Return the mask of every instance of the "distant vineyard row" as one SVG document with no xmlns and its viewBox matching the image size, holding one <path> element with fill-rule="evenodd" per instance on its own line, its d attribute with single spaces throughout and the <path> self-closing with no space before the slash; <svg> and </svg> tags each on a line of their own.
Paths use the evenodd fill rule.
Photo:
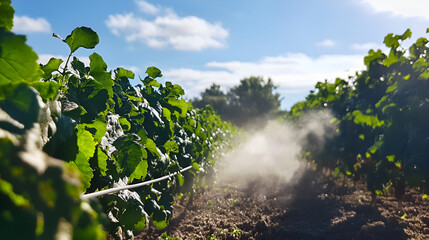
<svg viewBox="0 0 429 240">
<path fill-rule="evenodd" d="M 288 114 L 288 118 L 297 119 L 306 111 L 327 109 L 331 111 L 335 118 L 331 123 L 336 125 L 337 135 L 327 140 L 323 150 L 314 148 L 309 143 L 305 157 L 319 167 L 326 167 L 334 170 L 336 175 L 341 173 L 356 179 L 365 176 L 367 186 L 374 194 L 382 194 L 388 187 L 394 187 L 398 200 L 401 200 L 406 186 L 416 187 L 428 193 L 429 189 L 429 54 L 428 39 L 420 38 L 407 50 L 400 46 L 402 42 L 411 37 L 411 31 L 407 30 L 401 35 L 388 34 L 384 40 L 385 45 L 391 50 L 387 55 L 380 50 L 370 50 L 368 54 L 364 59 L 366 69 L 347 80 L 337 79 L 334 83 L 324 82 L 319 82 L 305 100 L 294 105 Z M 423 194 L 423 198 L 427 198 L 427 194 Z"/>
<path fill-rule="evenodd" d="M 113 236 L 125 235 L 130 238 L 134 231 L 142 230 L 150 219 L 160 229 L 168 225 L 173 209 L 174 194 L 182 193 L 190 198 L 197 187 L 205 185 L 212 175 L 216 154 L 221 154 L 229 144 L 230 137 L 235 131 L 232 126 L 224 122 L 209 108 L 197 110 L 188 102 L 182 99 L 183 89 L 178 85 L 168 82 L 164 85 L 155 80 L 162 76 L 161 71 L 153 66 L 146 70 L 147 76 L 135 87 L 131 86 L 129 80 L 135 77 L 134 72 L 121 68 L 109 72 L 103 58 L 95 52 L 89 56 L 90 63 L 87 67 L 72 54 L 80 48 L 93 49 L 99 42 L 98 34 L 88 27 L 79 27 L 64 39 L 54 34 L 70 48 L 70 54 L 65 63 L 60 59 L 52 58 L 46 65 L 37 65 L 38 56 L 26 43 L 26 37 L 11 32 L 14 12 L 9 0 L 0 0 L 0 235 L 5 239 L 104 239 L 108 230 Z M 122 185 L 141 182 L 168 175 L 191 165 L 191 170 L 166 180 L 142 188 L 122 191 L 117 194 L 103 196 L 94 201 L 80 200 L 82 194 Z"/>
</svg>

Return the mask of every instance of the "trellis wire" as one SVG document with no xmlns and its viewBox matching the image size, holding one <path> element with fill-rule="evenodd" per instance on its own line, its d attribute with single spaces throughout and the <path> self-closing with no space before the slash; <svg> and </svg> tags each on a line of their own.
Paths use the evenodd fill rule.
<svg viewBox="0 0 429 240">
<path fill-rule="evenodd" d="M 177 174 L 177 173 L 181 173 L 186 171 L 192 168 L 192 166 L 187 166 L 189 167 L 184 168 L 177 172 L 155 179 L 140 183 L 112 188 L 103 190 L 96 192 L 81 195 L 81 199 L 86 199 L 95 198 L 104 195 L 114 193 L 119 191 L 124 190 L 135 188 L 156 183 L 169 178 Z"/>
</svg>

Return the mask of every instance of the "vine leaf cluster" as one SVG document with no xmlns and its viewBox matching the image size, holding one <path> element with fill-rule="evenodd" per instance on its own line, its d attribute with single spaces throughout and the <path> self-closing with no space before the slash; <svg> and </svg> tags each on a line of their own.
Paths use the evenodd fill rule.
<svg viewBox="0 0 429 240">
<path fill-rule="evenodd" d="M 415 187 L 425 192 L 429 191 L 429 126 L 426 121 L 429 117 L 429 72 L 428 39 L 421 37 L 407 49 L 402 48 L 402 42 L 410 38 L 412 34 L 409 29 L 400 35 L 388 34 L 383 41 L 390 50 L 387 54 L 379 50 L 370 50 L 364 60 L 366 69 L 347 79 L 336 79 L 335 83 L 326 82 L 319 82 L 304 101 L 300 102 L 293 106 L 287 117 L 291 119 L 297 119 L 307 111 L 327 109 L 335 115 L 331 122 L 337 127 L 337 136 L 328 140 L 323 149 L 313 149 L 310 143 L 306 148 L 306 157 L 316 165 L 334 170 L 335 175 L 342 174 L 358 179 L 364 177 L 368 189 L 373 192 L 374 197 L 387 191 L 389 187 L 393 186 L 397 198 L 400 204 L 406 187 Z"/>
<path fill-rule="evenodd" d="M 0 231 L 4 237 L 12 239 L 54 239 L 61 235 L 76 239 L 104 239 L 107 231 L 118 238 L 124 235 L 130 238 L 148 224 L 149 219 L 159 228 L 165 228 L 168 224 L 173 210 L 174 194 L 182 193 L 191 197 L 199 187 L 204 187 L 213 175 L 216 156 L 226 149 L 235 130 L 231 125 L 222 121 L 211 108 L 194 109 L 191 103 L 183 100 L 184 91 L 179 85 L 168 82 L 162 84 L 157 81 L 163 75 L 157 67 L 148 67 L 147 75 L 138 86 L 131 86 L 129 79 L 135 78 L 135 73 L 121 67 L 110 71 L 104 60 L 97 52 L 89 56 L 90 62 L 89 67 L 72 55 L 81 48 L 94 49 L 99 42 L 98 34 L 89 27 L 77 27 L 64 39 L 57 34 L 53 35 L 69 47 L 70 53 L 67 60 L 52 58 L 45 64 L 37 64 L 38 55 L 26 43 L 26 37 L 11 32 L 14 12 L 9 0 L 0 0 L 0 89 L 0 222 Z M 146 181 L 173 173 L 187 166 L 193 166 L 193 170 L 177 175 L 171 179 L 133 190 L 126 190 L 114 195 L 105 195 L 96 200 L 80 200 L 82 194 L 122 185 Z"/>
</svg>

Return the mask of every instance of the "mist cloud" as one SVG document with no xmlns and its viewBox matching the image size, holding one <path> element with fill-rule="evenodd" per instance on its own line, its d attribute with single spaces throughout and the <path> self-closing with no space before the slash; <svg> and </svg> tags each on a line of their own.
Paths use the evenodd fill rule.
<svg viewBox="0 0 429 240">
<path fill-rule="evenodd" d="M 219 181 L 246 183 L 263 182 L 272 183 L 273 181 L 283 183 L 291 183 L 298 179 L 305 168 L 306 162 L 299 157 L 302 150 L 303 145 L 308 143 L 307 138 L 311 133 L 313 140 L 316 139 L 318 147 L 323 147 L 325 140 L 335 135 L 335 126 L 330 123 L 332 116 L 329 111 L 319 111 L 306 114 L 299 122 L 295 123 L 286 122 L 282 123 L 278 122 L 271 122 L 264 128 L 255 132 L 240 144 L 235 151 L 228 155 L 222 162 L 220 168 Z"/>
</svg>

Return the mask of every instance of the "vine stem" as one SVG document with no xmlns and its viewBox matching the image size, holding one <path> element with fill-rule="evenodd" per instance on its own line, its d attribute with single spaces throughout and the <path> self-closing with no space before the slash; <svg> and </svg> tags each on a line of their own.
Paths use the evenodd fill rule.
<svg viewBox="0 0 429 240">
<path fill-rule="evenodd" d="M 68 63 L 72 55 L 72 52 L 71 52 L 68 57 L 65 64 L 62 74 L 64 77 L 67 67 Z"/>
</svg>

